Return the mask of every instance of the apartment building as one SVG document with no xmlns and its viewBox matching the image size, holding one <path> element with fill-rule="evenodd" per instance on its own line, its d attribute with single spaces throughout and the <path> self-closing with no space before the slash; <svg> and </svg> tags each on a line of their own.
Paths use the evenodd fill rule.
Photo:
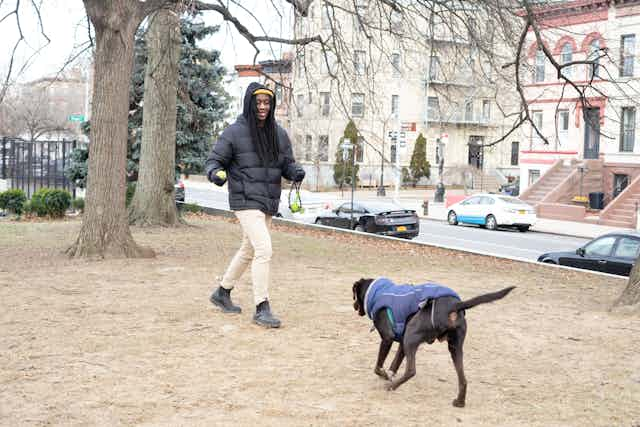
<svg viewBox="0 0 640 427">
<path fill-rule="evenodd" d="M 527 140 L 520 153 L 522 197 L 538 206 L 539 215 L 555 218 L 581 220 L 621 226 L 635 226 L 637 204 L 640 199 L 640 144 L 636 141 L 637 111 L 640 69 L 637 59 L 637 39 L 640 35 L 640 1 L 579 0 L 565 2 L 537 10 L 543 42 L 560 65 L 576 61 L 592 61 L 586 64 L 575 64 L 561 70 L 579 89 L 581 93 L 558 76 L 557 71 L 545 57 L 533 34 L 528 35 L 527 54 L 531 70 L 525 93 L 534 122 L 542 134 L 542 138 L 531 126 L 526 130 Z M 591 192 L 592 203 L 584 202 Z"/>
<path fill-rule="evenodd" d="M 344 130 L 349 120 L 353 120 L 359 131 L 355 160 L 359 163 L 359 181 L 361 185 L 376 187 L 383 181 L 385 185 L 393 184 L 400 168 L 409 166 L 416 138 L 421 134 L 427 139 L 427 159 L 432 166 L 431 179 L 422 182 L 432 184 L 439 182 L 438 165 L 443 159 L 444 184 L 475 185 L 484 184 L 486 189 L 496 189 L 498 184 L 520 172 L 517 165 L 521 136 L 516 131 L 511 138 L 490 147 L 484 147 L 508 132 L 513 123 L 504 119 L 504 112 L 515 109 L 513 92 L 500 94 L 488 62 L 469 38 L 451 32 L 451 25 L 436 20 L 414 25 L 411 29 L 413 39 L 409 38 L 407 22 L 392 14 L 388 22 L 375 22 L 379 17 L 369 1 L 339 1 L 339 8 L 321 2 L 313 2 L 307 17 L 296 16 L 294 37 L 304 37 L 319 34 L 328 41 L 325 50 L 316 45 L 299 46 L 293 61 L 293 91 L 291 115 L 291 131 L 297 156 L 307 167 L 307 184 L 319 187 L 333 187 L 333 167 Z"/>
</svg>

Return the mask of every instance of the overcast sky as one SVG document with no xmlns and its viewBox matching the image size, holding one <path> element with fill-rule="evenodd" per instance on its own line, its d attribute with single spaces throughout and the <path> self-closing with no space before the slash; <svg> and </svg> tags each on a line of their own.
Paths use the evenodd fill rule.
<svg viewBox="0 0 640 427">
<path fill-rule="evenodd" d="M 53 74 L 61 68 L 65 62 L 77 52 L 79 47 L 88 40 L 84 8 L 82 0 L 42 0 L 41 12 L 44 32 L 51 42 L 47 45 L 30 2 L 22 1 L 20 22 L 26 43 L 21 44 L 14 66 L 14 73 L 42 46 L 41 51 L 32 59 L 28 68 L 21 80 L 29 80 Z M 291 31 L 292 13 L 291 6 L 282 0 L 243 0 L 238 2 L 262 21 L 259 23 L 245 11 L 238 6 L 230 5 L 232 12 L 255 34 L 264 34 L 261 25 L 269 36 L 290 37 Z M 214 12 L 205 12 L 202 16 L 207 24 L 222 24 L 219 33 L 205 42 L 204 47 L 221 50 L 223 64 L 231 71 L 235 64 L 252 64 L 255 52 L 249 43 L 237 33 L 230 24 L 223 23 L 220 15 Z M 0 76 L 4 76 L 7 70 L 11 51 L 19 37 L 15 17 L 9 17 L 0 24 Z M 271 47 L 263 42 L 260 47 L 263 52 L 258 60 L 268 59 L 281 54 L 283 47 L 275 45 Z M 0 7 L 0 19 L 13 9 L 16 0 L 5 0 Z"/>
</svg>

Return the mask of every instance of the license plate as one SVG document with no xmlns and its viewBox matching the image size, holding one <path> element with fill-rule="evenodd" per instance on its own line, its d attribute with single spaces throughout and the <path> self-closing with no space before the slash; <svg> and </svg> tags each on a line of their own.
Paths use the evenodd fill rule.
<svg viewBox="0 0 640 427">
<path fill-rule="evenodd" d="M 407 227 L 405 226 L 397 226 L 396 229 L 398 231 L 406 231 L 407 229 Z"/>
<path fill-rule="evenodd" d="M 526 210 L 519 210 L 519 214 L 526 214 Z"/>
</svg>

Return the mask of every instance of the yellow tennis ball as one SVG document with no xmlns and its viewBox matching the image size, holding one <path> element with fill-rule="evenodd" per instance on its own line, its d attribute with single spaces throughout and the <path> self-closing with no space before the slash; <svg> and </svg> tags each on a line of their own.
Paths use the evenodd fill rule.
<svg viewBox="0 0 640 427">
<path fill-rule="evenodd" d="M 221 171 L 216 172 L 216 176 L 221 179 L 225 180 L 227 179 L 227 175 L 225 171 L 223 170 L 219 170 Z"/>
</svg>

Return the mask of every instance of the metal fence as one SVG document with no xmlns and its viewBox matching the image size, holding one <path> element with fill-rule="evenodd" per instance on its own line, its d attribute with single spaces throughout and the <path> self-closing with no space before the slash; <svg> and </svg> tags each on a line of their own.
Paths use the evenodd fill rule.
<svg viewBox="0 0 640 427">
<path fill-rule="evenodd" d="M 8 187 L 14 189 L 22 189 L 29 199 L 38 188 L 59 188 L 69 190 L 75 198 L 75 185 L 64 176 L 64 169 L 70 165 L 71 152 L 77 145 L 77 141 L 27 141 L 19 138 L 4 137 L 0 139 L 0 178 L 8 181 Z"/>
</svg>

